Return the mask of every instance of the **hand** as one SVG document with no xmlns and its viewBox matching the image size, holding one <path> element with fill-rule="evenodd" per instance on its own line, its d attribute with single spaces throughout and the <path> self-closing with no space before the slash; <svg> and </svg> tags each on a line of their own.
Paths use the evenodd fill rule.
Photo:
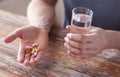
<svg viewBox="0 0 120 77">
<path fill-rule="evenodd" d="M 107 47 L 108 43 L 108 38 L 105 30 L 104 30 L 100 28 L 94 28 L 96 27 L 92 28 L 91 26 L 91 29 L 86 28 L 82 28 L 75 26 L 67 26 L 67 28 L 70 32 L 70 34 L 69 32 L 65 38 L 64 37 L 65 41 L 64 45 L 67 50 L 67 52 L 69 55 L 76 56 L 82 58 L 86 58 L 94 56 L 101 52 L 103 49 Z"/>
<path fill-rule="evenodd" d="M 48 32 L 45 30 L 35 26 L 32 26 L 28 25 L 30 26 L 26 26 L 18 29 L 7 37 L 6 36 L 5 42 L 8 43 L 14 41 L 16 38 L 20 38 L 20 45 L 18 55 L 18 60 L 19 62 L 25 64 L 23 65 L 32 66 L 41 59 L 41 55 L 45 50 L 48 45 Z M 25 47 L 29 45 L 33 45 L 31 44 L 39 44 L 40 52 L 38 52 L 38 55 L 36 57 L 32 55 L 28 54 L 25 53 L 25 49 L 26 49 Z"/>
</svg>

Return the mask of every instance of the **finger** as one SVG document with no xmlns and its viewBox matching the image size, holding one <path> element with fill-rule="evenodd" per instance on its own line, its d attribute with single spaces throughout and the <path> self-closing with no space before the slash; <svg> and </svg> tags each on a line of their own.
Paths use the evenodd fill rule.
<svg viewBox="0 0 120 77">
<path fill-rule="evenodd" d="M 74 56 L 76 55 L 67 49 L 67 45 L 66 44 L 68 43 L 64 43 L 64 46 L 67 50 L 67 54 L 72 57 L 76 57 Z"/>
<path fill-rule="evenodd" d="M 33 66 L 38 62 L 40 61 L 41 57 L 41 52 L 42 51 L 38 52 L 37 56 L 32 55 L 30 61 L 30 65 Z"/>
<path fill-rule="evenodd" d="M 75 58 L 77 56 L 75 54 L 68 50 L 67 49 L 67 54 L 70 56 Z"/>
<path fill-rule="evenodd" d="M 25 54 L 25 50 L 24 46 L 21 45 L 21 42 L 20 45 L 18 53 L 18 60 L 21 64 L 22 63 L 24 62 Z"/>
<path fill-rule="evenodd" d="M 30 62 L 29 62 L 31 66 L 34 66 L 35 62 L 34 59 L 35 61 L 35 57 L 32 53 L 30 60 Z"/>
<path fill-rule="evenodd" d="M 72 47 L 79 49 L 87 49 L 92 48 L 91 44 L 89 43 L 84 43 L 78 42 L 71 40 L 69 40 L 66 36 L 65 38 L 65 42 L 71 46 Z"/>
<path fill-rule="evenodd" d="M 79 49 L 72 47 L 66 43 L 64 43 L 64 45 L 67 50 L 76 54 L 80 54 L 81 53 L 80 49 Z"/>
<path fill-rule="evenodd" d="M 66 43 L 64 43 L 64 45 L 67 50 L 67 53 L 68 55 L 76 58 L 76 57 L 79 57 L 79 58 L 84 58 L 82 54 L 82 51 L 80 51 L 76 53 L 76 52 L 73 51 L 72 49 L 70 50 L 68 47 Z M 71 50 L 72 50 L 72 51 Z"/>
<path fill-rule="evenodd" d="M 33 54 L 32 55 L 30 61 L 31 66 L 33 66 L 40 60 L 43 48 L 44 47 L 39 45 L 37 49 L 39 49 Z"/>
<path fill-rule="evenodd" d="M 71 39 L 69 40 L 74 40 L 74 41 L 86 43 L 87 42 L 95 42 L 93 41 L 97 40 L 97 38 L 98 38 L 96 34 L 92 33 L 94 34 L 78 34 L 68 33 L 67 36 L 67 38 Z"/>
<path fill-rule="evenodd" d="M 88 41 L 85 43 L 80 42 L 68 39 L 67 37 L 64 38 L 65 42 L 65 43 L 69 44 L 69 45 L 78 49 L 83 49 L 81 50 L 86 49 L 99 49 L 98 46 L 98 44 L 97 46 L 95 42 L 94 44 L 94 39 L 91 40 L 93 41 Z M 84 42 L 85 42 L 85 41 L 84 40 Z"/>
<path fill-rule="evenodd" d="M 73 47 L 80 49 L 80 44 L 81 46 L 80 42 L 78 42 L 71 40 L 66 37 L 64 39 L 66 43 Z"/>
<path fill-rule="evenodd" d="M 7 43 L 14 41 L 15 39 L 21 36 L 21 31 L 19 30 L 16 31 L 6 37 L 4 41 Z"/>
<path fill-rule="evenodd" d="M 31 55 L 32 54 L 29 53 L 25 54 L 24 64 L 23 62 L 23 64 L 27 66 L 28 64 L 29 66 L 29 63 Z"/>
<path fill-rule="evenodd" d="M 78 42 L 82 42 L 81 41 L 83 38 L 81 34 L 78 34 L 68 33 L 67 36 L 68 39 L 73 40 Z"/>
<path fill-rule="evenodd" d="M 89 28 L 82 27 L 72 26 L 67 26 L 66 29 L 70 31 L 72 33 L 80 34 L 84 34 L 89 33 Z"/>
<path fill-rule="evenodd" d="M 77 53 L 77 54 L 73 52 L 68 50 L 67 53 L 68 55 L 75 58 L 79 58 L 83 59 L 85 57 L 81 54 L 83 53 Z"/>
<path fill-rule="evenodd" d="M 37 57 L 35 57 L 35 62 L 39 62 L 42 56 L 43 51 L 39 51 Z"/>
<path fill-rule="evenodd" d="M 73 57 L 81 58 L 85 59 L 83 58 L 88 58 L 94 56 L 96 54 L 91 53 L 93 52 L 90 52 L 94 50 L 89 51 L 91 50 L 77 50 L 71 47 L 65 43 L 66 44 L 64 44 L 67 49 L 67 54 Z"/>
<path fill-rule="evenodd" d="M 85 41 L 92 42 L 97 40 L 98 38 L 98 36 L 94 33 L 90 33 L 92 34 L 83 34 L 80 36 L 84 39 L 81 40 Z"/>
</svg>

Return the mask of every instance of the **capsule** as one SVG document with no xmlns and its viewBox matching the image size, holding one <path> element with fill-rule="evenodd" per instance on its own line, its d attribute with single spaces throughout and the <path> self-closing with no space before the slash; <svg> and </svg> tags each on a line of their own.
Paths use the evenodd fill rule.
<svg viewBox="0 0 120 77">
<path fill-rule="evenodd" d="M 35 52 L 34 54 L 35 58 L 38 54 L 38 52 Z"/>
<path fill-rule="evenodd" d="M 33 50 L 31 51 L 36 52 L 40 51 L 39 50 L 38 46 L 40 45 L 36 44 L 33 44 L 32 46 Z"/>
<path fill-rule="evenodd" d="M 32 49 L 32 46 L 26 46 L 26 48 L 25 52 L 27 53 L 31 53 Z"/>
<path fill-rule="evenodd" d="M 39 44 L 33 44 L 32 47 L 34 48 L 38 48 Z"/>
</svg>

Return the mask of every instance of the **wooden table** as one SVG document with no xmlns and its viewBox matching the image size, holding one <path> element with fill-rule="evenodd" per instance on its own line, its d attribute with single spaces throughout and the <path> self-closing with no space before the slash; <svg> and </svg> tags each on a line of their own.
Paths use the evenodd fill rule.
<svg viewBox="0 0 120 77">
<path fill-rule="evenodd" d="M 67 55 L 63 45 L 64 41 L 63 39 L 67 32 L 67 31 L 58 27 L 53 26 L 53 30 L 51 30 L 50 35 L 50 40 L 48 50 L 43 56 L 43 58 L 34 68 L 28 67 L 25 66 L 17 62 L 16 57 L 17 59 L 17 53 L 19 44 L 18 43 L 19 40 L 18 39 L 15 41 L 9 44 L 4 43 L 3 41 L 4 37 L 17 28 L 25 25 L 28 24 L 26 17 L 18 15 L 17 15 L 0 10 L 0 77 L 120 77 L 120 51 L 113 49 L 108 49 L 103 51 L 103 52 L 96 56 L 91 58 L 85 59 L 80 59 L 71 57 Z"/>
</svg>

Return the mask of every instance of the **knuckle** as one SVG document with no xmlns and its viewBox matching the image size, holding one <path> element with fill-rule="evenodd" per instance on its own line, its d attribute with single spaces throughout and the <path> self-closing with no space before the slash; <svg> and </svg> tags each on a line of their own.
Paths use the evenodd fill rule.
<svg viewBox="0 0 120 77">
<path fill-rule="evenodd" d="M 93 37 L 94 40 L 97 40 L 98 39 L 98 35 L 96 34 L 94 34 Z"/>
<path fill-rule="evenodd" d="M 67 41 L 67 37 L 64 38 L 65 42 Z"/>
<path fill-rule="evenodd" d="M 77 54 L 79 54 L 81 51 L 80 50 L 76 48 L 72 48 L 71 51 Z"/>
<path fill-rule="evenodd" d="M 76 45 L 78 47 L 82 46 L 81 45 L 81 43 L 77 42 Z"/>
<path fill-rule="evenodd" d="M 76 36 L 77 40 L 80 41 L 83 39 L 82 34 L 81 36 L 80 34 Z"/>
<path fill-rule="evenodd" d="M 80 49 L 80 44 L 78 43 L 73 44 L 75 45 L 75 47 Z"/>
<path fill-rule="evenodd" d="M 83 48 L 85 46 L 82 44 L 78 44 L 80 48 Z"/>
<path fill-rule="evenodd" d="M 79 35 L 80 41 L 84 41 L 85 37 L 84 35 Z"/>
</svg>

